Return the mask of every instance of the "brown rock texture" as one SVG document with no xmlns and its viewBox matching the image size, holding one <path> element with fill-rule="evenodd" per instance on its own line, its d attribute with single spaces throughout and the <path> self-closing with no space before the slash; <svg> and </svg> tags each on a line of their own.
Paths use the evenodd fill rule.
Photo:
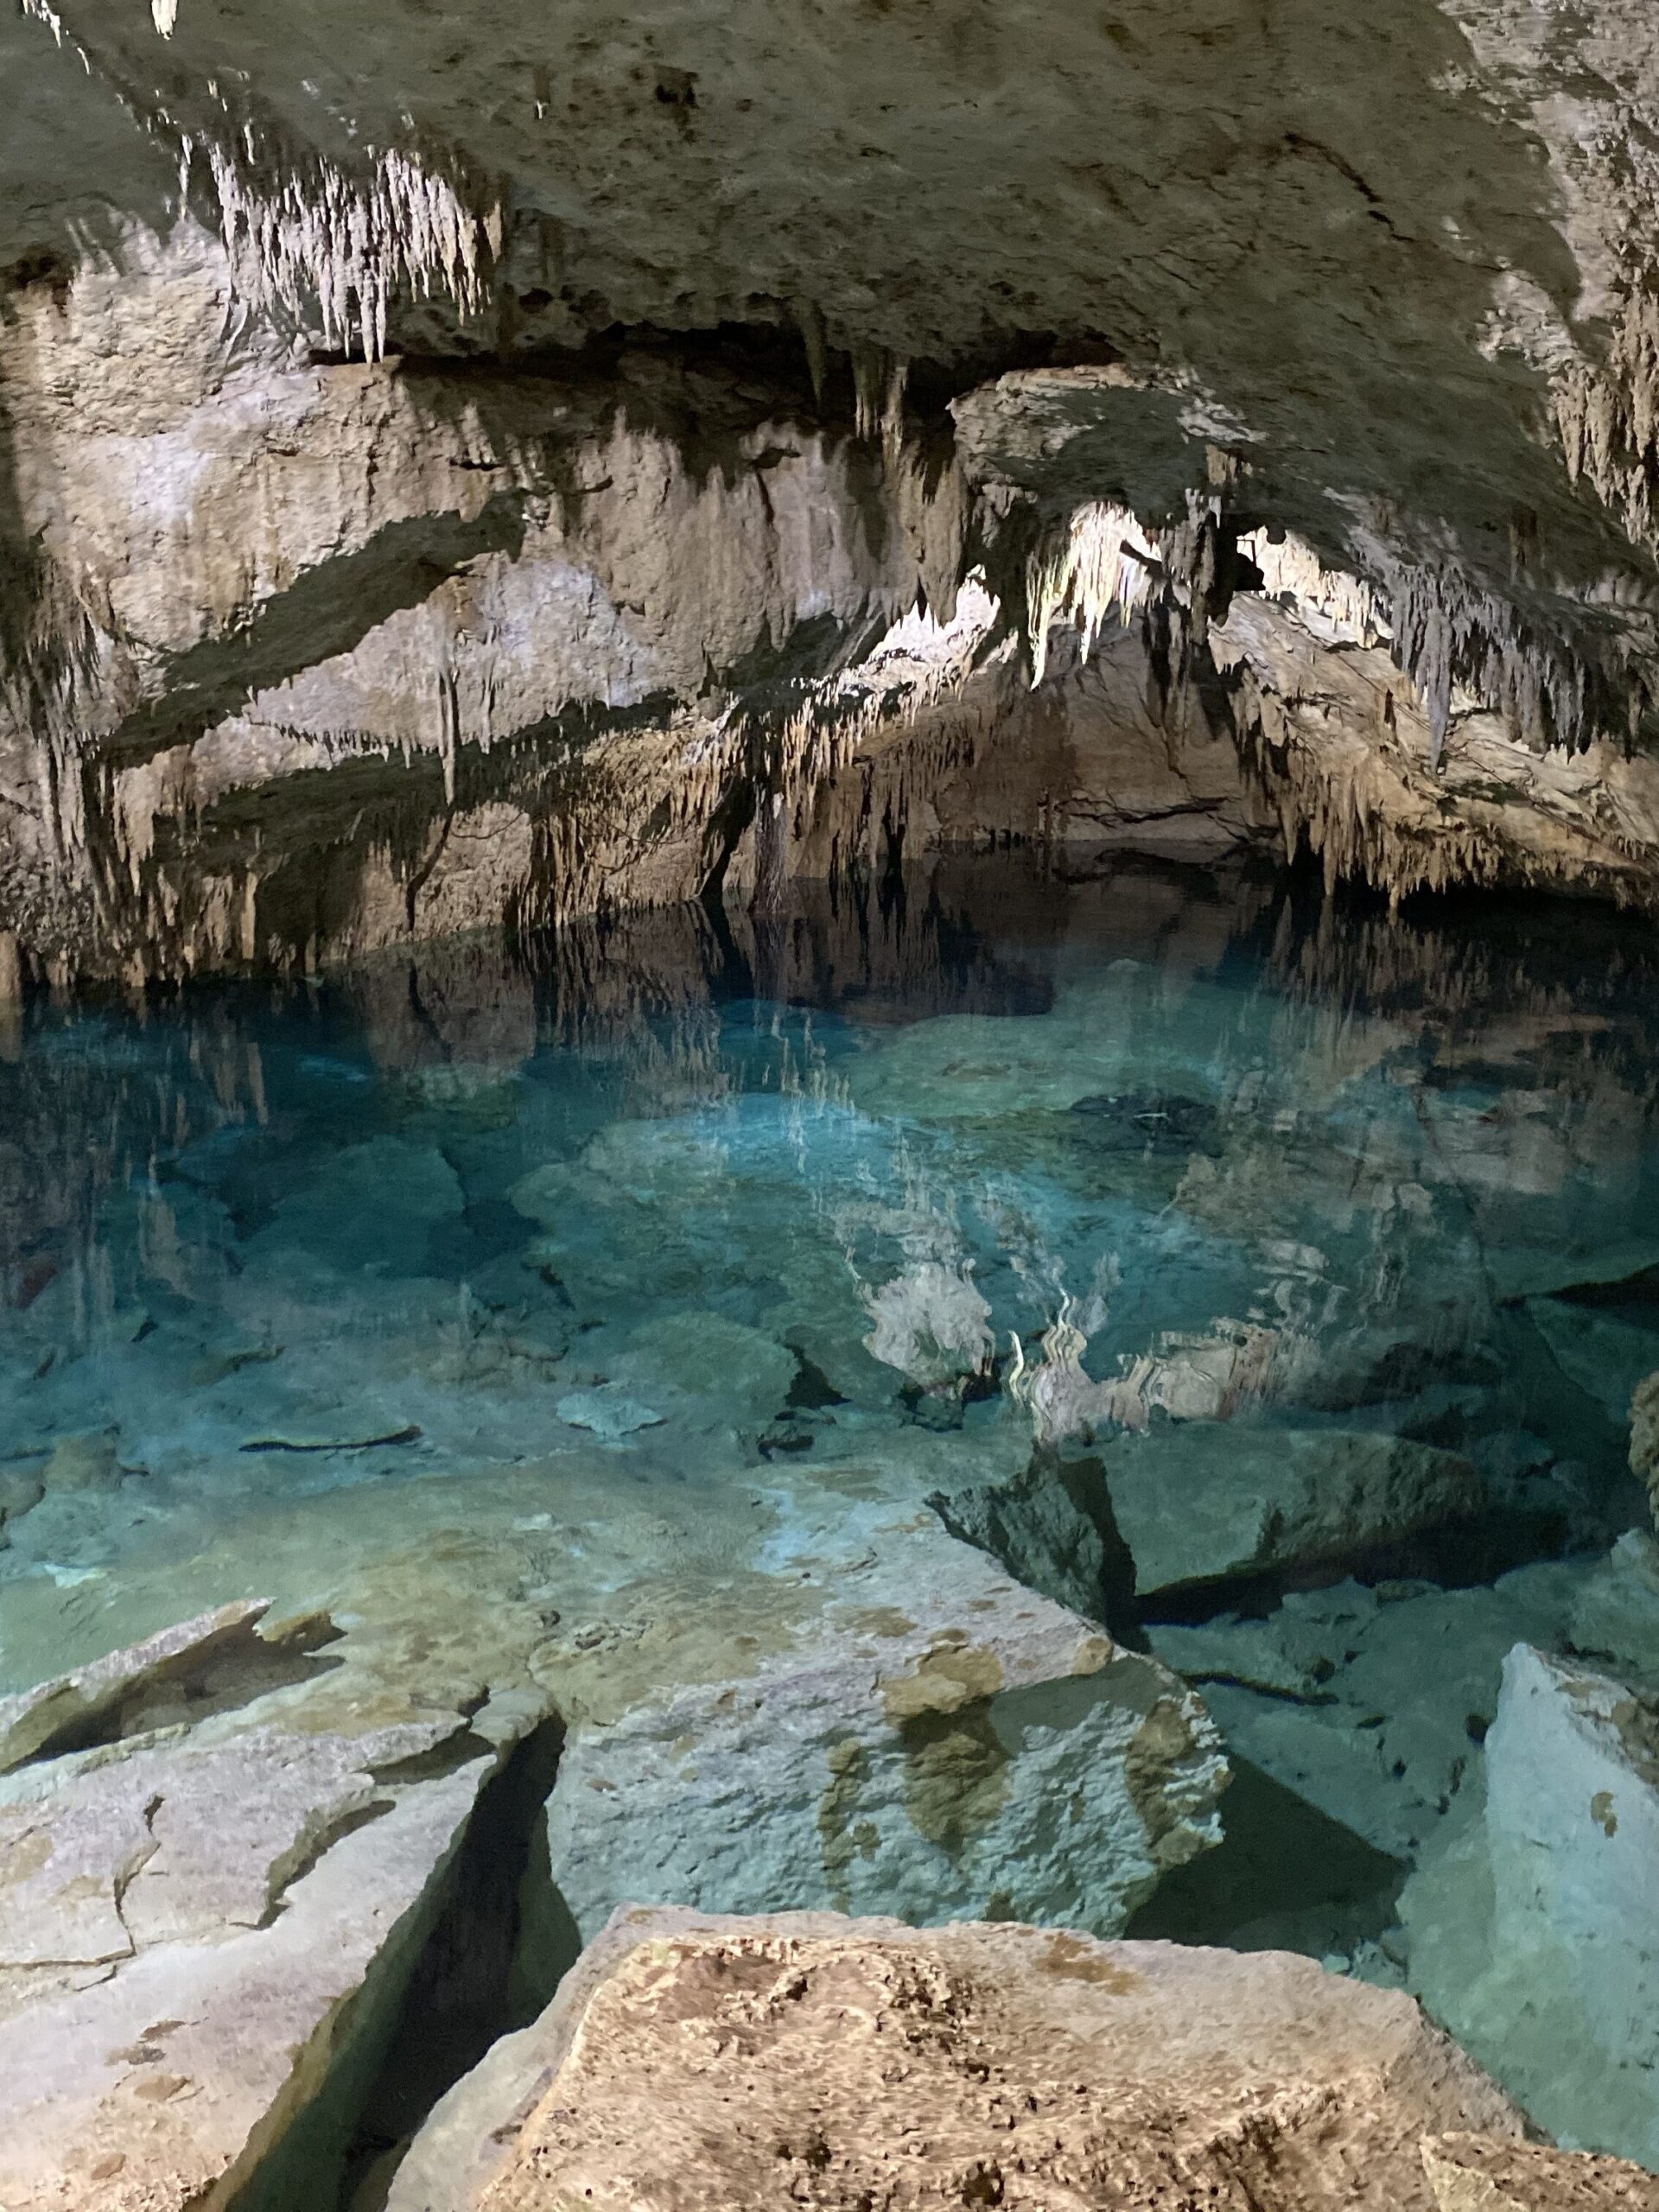
<svg viewBox="0 0 1659 2212">
<path fill-rule="evenodd" d="M 669 2212 L 730 2207 L 900 2208 L 1226 2208 L 1226 2212 L 1313 2212 L 1339 2206 L 1391 2212 L 1652 2202 L 1652 2181 L 1608 2162 L 1560 2160 L 1540 2179 L 1528 2165 L 1519 2114 L 1405 1997 L 1337 1979 L 1302 1958 L 1091 1940 L 1066 1931 L 961 1923 L 925 1933 L 891 1922 L 791 1914 L 750 1921 L 636 1910 L 620 1912 L 536 2026 L 503 2043 L 437 2109 L 398 2175 L 390 2212 L 550 2212 L 574 2205 Z M 1582 2178 L 1609 2174 L 1635 2195 L 1573 2196 Z"/>
<path fill-rule="evenodd" d="M 1560 2151 L 1545 2145 L 1459 2133 L 1424 2139 L 1421 2148 L 1422 2161 L 1440 2212 L 1649 2212 L 1659 2204 L 1659 2181 L 1643 2170 L 1617 2159 Z"/>
</svg>

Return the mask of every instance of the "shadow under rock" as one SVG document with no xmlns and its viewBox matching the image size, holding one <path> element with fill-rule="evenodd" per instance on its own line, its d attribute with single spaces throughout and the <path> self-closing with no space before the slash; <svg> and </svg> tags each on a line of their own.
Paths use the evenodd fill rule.
<svg viewBox="0 0 1659 2212">
<path fill-rule="evenodd" d="M 1246 1949 L 1287 1948 L 1323 1956 L 1376 1940 L 1397 1920 L 1395 1904 L 1409 1869 L 1311 1805 L 1236 1752 L 1230 1755 L 1234 1778 L 1222 1802 L 1224 1840 L 1165 1877 L 1154 1896 L 1135 1916 L 1125 1933 L 1130 1937 Z"/>
</svg>

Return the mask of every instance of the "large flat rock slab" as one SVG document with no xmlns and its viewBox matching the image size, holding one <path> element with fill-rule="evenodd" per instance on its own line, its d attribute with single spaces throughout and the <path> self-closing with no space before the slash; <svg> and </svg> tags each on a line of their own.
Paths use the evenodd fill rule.
<svg viewBox="0 0 1659 2212">
<path fill-rule="evenodd" d="M 808 1906 L 897 1914 L 918 1923 L 964 1915 L 1058 1921 L 1118 1934 L 1163 1874 L 1218 1841 L 1227 1768 L 1220 1739 L 1199 1699 L 1156 1659 L 1123 1649 L 1088 1621 L 1010 1580 L 991 1560 L 925 1517 L 893 1510 L 875 1517 L 868 1549 L 799 1554 L 794 1573 L 747 1593 L 748 1618 L 721 1609 L 724 1662 L 701 1681 L 662 1684 L 627 1711 L 573 1724 L 548 1815 L 553 1878 L 586 1940 L 624 1903 L 662 1903 L 744 1913 Z"/>
<path fill-rule="evenodd" d="M 748 1921 L 637 1910 L 619 1914 L 534 2027 L 503 2042 L 435 2110 L 394 2183 L 389 2212 L 550 2212 L 567 2204 L 665 2212 L 804 2203 L 823 2208 L 941 2206 L 1224 2208 L 1226 2212 L 1461 2212 L 1459 2176 L 1478 2191 L 1484 2144 L 1520 2150 L 1520 2115 L 1407 1998 L 1330 1976 L 1307 1960 L 1136 1942 L 1103 1943 L 1066 1931 L 963 1923 L 925 1933 L 891 1922 L 791 1914 Z M 1574 2203 L 1567 2194 L 1516 2196 L 1526 2206 Z M 1475 2194 L 1461 2202 L 1501 2208 L 1512 2200 Z M 1448 2131 L 1478 2146 L 1440 2148 Z"/>
<path fill-rule="evenodd" d="M 522 1694 L 486 1715 L 479 1694 L 434 1670 L 381 1672 L 373 1649 L 315 1652 L 327 1622 L 259 1635 L 264 1600 L 215 1610 L 7 1701 L 0 1794 L 0 2205 L 18 2212 L 172 2212 L 231 2201 L 347 2067 L 373 2071 L 375 2054 L 441 1909 L 446 1876 L 486 1783 L 541 1708 Z"/>
</svg>

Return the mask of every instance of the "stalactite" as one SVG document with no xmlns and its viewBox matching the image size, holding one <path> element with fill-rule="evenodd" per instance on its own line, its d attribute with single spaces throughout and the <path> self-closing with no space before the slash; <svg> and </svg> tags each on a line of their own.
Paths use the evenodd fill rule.
<svg viewBox="0 0 1659 2212">
<path fill-rule="evenodd" d="M 363 173 L 350 175 L 319 151 L 292 152 L 270 130 L 232 111 L 226 94 L 210 86 L 219 112 L 207 127 L 181 119 L 155 98 L 99 69 L 142 127 L 173 144 L 180 156 L 181 195 L 199 162 L 211 181 L 238 289 L 245 299 L 304 323 L 315 302 L 321 312 L 325 345 L 377 359 L 385 353 L 390 305 L 403 287 L 428 298 L 441 287 L 464 316 L 480 315 L 490 303 L 493 271 L 505 245 L 505 213 L 497 192 L 481 188 L 453 160 L 426 150 L 368 150 Z M 70 36 L 49 0 L 20 0 L 22 13 L 46 24 L 60 45 L 71 44 L 91 75 L 92 56 Z M 178 0 L 150 0 L 156 29 L 169 38 L 176 24 Z"/>
<path fill-rule="evenodd" d="M 48 0 L 20 0 L 20 11 L 27 18 L 41 22 L 51 31 L 58 46 L 61 48 L 66 43 L 66 30 L 61 18 Z M 89 59 L 77 43 L 75 48 L 89 74 L 91 71 Z"/>
<path fill-rule="evenodd" d="M 1231 712 L 1243 756 L 1279 818 L 1288 855 L 1305 848 L 1319 860 L 1328 890 L 1344 880 L 1363 881 L 1385 893 L 1393 906 L 1416 892 L 1506 883 L 1585 887 L 1622 904 L 1655 905 L 1651 864 L 1656 785 L 1650 776 L 1630 781 L 1606 747 L 1577 769 L 1546 768 L 1490 719 L 1471 757 L 1460 758 L 1451 778 L 1430 764 L 1432 740 L 1425 715 L 1403 702 L 1387 728 L 1361 702 L 1376 677 L 1360 671 L 1342 690 L 1319 687 L 1304 696 L 1292 674 L 1306 665 L 1294 649 L 1280 675 L 1277 655 L 1257 644 L 1230 658 Z"/>
<path fill-rule="evenodd" d="M 1369 532 L 1360 532 L 1355 557 L 1370 575 L 1326 568 L 1308 543 L 1288 532 L 1274 539 L 1259 530 L 1240 539 L 1240 550 L 1262 570 L 1264 595 L 1290 601 L 1304 626 L 1323 642 L 1386 646 L 1422 703 L 1431 732 L 1430 766 L 1438 770 L 1459 702 L 1502 715 L 1518 743 L 1533 752 L 1584 750 L 1602 737 L 1628 742 L 1651 703 L 1650 681 L 1634 642 L 1599 603 L 1586 601 L 1575 636 L 1549 636 L 1520 603 L 1480 586 L 1452 559 L 1412 557 Z M 1561 620 L 1572 620 L 1573 608 L 1562 594 Z"/>
<path fill-rule="evenodd" d="M 1084 654 L 1090 652 L 1109 622 L 1126 625 L 1134 613 L 1146 605 L 1154 582 L 1162 573 L 1162 563 L 1141 542 L 1141 526 L 1131 511 L 1110 502 L 1092 502 L 1072 512 L 1058 528 L 1049 531 L 1029 561 L 1026 580 L 1029 651 L 1033 689 L 1047 673 L 1050 629 L 1063 616 L 1070 617 L 1082 632 Z"/>
<path fill-rule="evenodd" d="M 1659 297 L 1639 279 L 1630 289 L 1602 365 L 1577 361 L 1556 377 L 1552 397 L 1568 472 L 1574 482 L 1586 478 L 1637 542 L 1655 544 L 1659 515 Z"/>
<path fill-rule="evenodd" d="M 1240 536 L 1237 550 L 1262 572 L 1263 596 L 1292 601 L 1303 624 L 1317 634 L 1326 631 L 1333 640 L 1371 646 L 1389 639 L 1390 626 L 1385 600 L 1371 584 L 1344 570 L 1327 569 L 1307 541 L 1294 532 L 1259 529 Z"/>
<path fill-rule="evenodd" d="M 458 177 L 402 150 L 382 153 L 367 177 L 351 177 L 320 154 L 289 158 L 248 126 L 217 137 L 181 131 L 185 183 L 198 159 L 205 167 L 218 203 L 221 230 L 238 289 L 258 306 L 302 319 L 313 298 L 320 309 L 325 344 L 376 360 L 385 353 L 390 305 L 404 285 L 426 297 L 443 287 L 464 316 L 480 314 L 489 300 L 491 271 L 504 241 L 504 218 L 499 200 L 488 197 L 476 206 Z"/>
<path fill-rule="evenodd" d="M 794 314 L 805 353 L 816 408 L 823 409 L 828 375 L 828 347 L 823 318 L 815 302 L 803 299 L 795 304 Z"/>
<path fill-rule="evenodd" d="M 889 452 L 896 454 L 903 444 L 905 404 L 909 365 L 903 358 L 878 346 L 859 346 L 853 353 L 855 435 L 861 440 L 874 440 L 879 435 Z"/>
</svg>

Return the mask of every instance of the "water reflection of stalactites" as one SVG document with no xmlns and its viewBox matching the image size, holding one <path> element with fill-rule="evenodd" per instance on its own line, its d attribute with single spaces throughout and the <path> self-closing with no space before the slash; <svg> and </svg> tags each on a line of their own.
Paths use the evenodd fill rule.
<svg viewBox="0 0 1659 2212">
<path fill-rule="evenodd" d="M 1632 1173 L 1659 1116 L 1651 1072 L 1659 1035 L 1659 934 L 1647 920 L 1559 902 L 1446 897 L 1421 900 L 1394 918 L 1363 897 L 1309 900 L 1290 892 L 1279 906 L 1266 974 L 1286 1003 L 1281 1020 L 1305 1038 L 1323 1034 L 1323 1065 L 1332 1077 L 1393 1058 L 1402 1081 L 1421 1079 L 1417 1107 L 1442 1173 L 1471 1192 L 1502 1197 L 1561 1190 L 1574 1173 L 1592 1167 L 1603 1182 Z M 1548 1116 L 1538 1111 L 1543 1090 L 1551 1097 Z"/>
<path fill-rule="evenodd" d="M 92 1009 L 69 1019 L 43 1010 L 24 1024 L 18 1058 L 0 1057 L 0 1305 L 22 1313 L 60 1276 L 73 1279 L 77 1329 L 84 1335 L 107 1319 L 119 1299 L 100 1226 L 100 1210 L 110 1193 L 129 1187 L 141 1214 L 137 1233 L 154 1257 L 175 1234 L 170 1202 L 156 1171 L 163 1158 L 230 1124 L 264 1122 L 267 1110 L 261 1046 L 229 1006 L 205 1005 L 187 1022 L 146 1020 L 142 1003 L 107 1014 Z"/>
<path fill-rule="evenodd" d="M 1397 1015 L 1424 1014 L 1451 1031 L 1467 1019 L 1483 1022 L 1495 1008 L 1558 1025 L 1561 1017 L 1617 1002 L 1628 1009 L 1636 992 L 1659 981 L 1659 928 L 1599 906 L 1536 899 L 1523 902 L 1501 894 L 1425 896 L 1395 914 L 1361 893 L 1315 895 L 1304 878 L 1287 884 L 1276 905 L 1268 970 L 1287 996 L 1313 1003 L 1351 1005 Z"/>
<path fill-rule="evenodd" d="M 525 943 L 522 955 L 536 981 L 544 1039 L 570 1046 L 607 1041 L 632 1034 L 641 1021 L 698 1005 L 753 999 L 840 1010 L 873 1025 L 915 1021 L 948 1012 L 1012 1015 L 1043 1013 L 1052 1001 L 1052 987 L 1035 958 L 1065 936 L 1065 893 L 1023 867 L 1011 873 L 1026 897 L 1022 928 L 1004 950 L 976 900 L 971 919 L 963 882 L 947 865 L 908 880 L 882 882 L 864 877 L 793 886 L 785 912 L 762 918 L 733 903 L 702 903 L 577 923 Z"/>
</svg>

